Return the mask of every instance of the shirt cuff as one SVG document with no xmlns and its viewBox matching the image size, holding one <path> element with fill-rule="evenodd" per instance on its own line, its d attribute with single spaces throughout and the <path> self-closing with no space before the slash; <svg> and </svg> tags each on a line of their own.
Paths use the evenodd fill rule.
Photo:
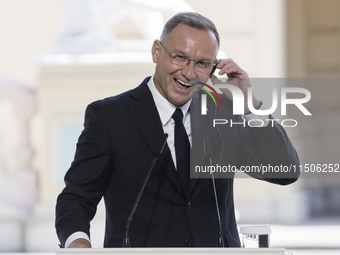
<svg viewBox="0 0 340 255">
<path fill-rule="evenodd" d="M 65 248 L 68 248 L 71 243 L 75 240 L 81 238 L 88 240 L 90 242 L 91 242 L 89 237 L 86 233 L 79 231 L 77 232 L 76 232 L 70 235 L 67 239 L 65 243 Z"/>
</svg>

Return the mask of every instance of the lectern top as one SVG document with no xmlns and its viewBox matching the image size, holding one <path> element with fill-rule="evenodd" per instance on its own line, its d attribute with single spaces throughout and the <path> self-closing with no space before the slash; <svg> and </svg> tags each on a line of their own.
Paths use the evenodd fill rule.
<svg viewBox="0 0 340 255">
<path fill-rule="evenodd" d="M 164 255 L 196 255 L 200 254 L 219 255 L 225 255 L 229 254 L 238 255 L 290 255 L 284 248 L 105 248 L 103 249 L 58 249 L 56 252 L 57 255 L 75 255 L 79 254 L 92 255 L 104 255 L 108 254 L 119 255 L 157 255 L 155 254 Z"/>
</svg>

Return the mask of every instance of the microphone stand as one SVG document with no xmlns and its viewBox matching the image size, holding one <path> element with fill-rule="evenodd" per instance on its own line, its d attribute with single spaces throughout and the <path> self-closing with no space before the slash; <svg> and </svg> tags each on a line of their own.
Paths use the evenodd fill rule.
<svg viewBox="0 0 340 255">
<path fill-rule="evenodd" d="M 222 236 L 220 211 L 219 208 L 217 195 L 215 181 L 214 173 L 211 173 L 212 179 L 213 188 L 215 201 L 217 213 L 219 228 L 219 234 L 218 243 L 218 247 L 225 247 L 223 238 Z M 204 152 L 206 157 L 208 158 L 210 166 L 212 166 L 212 152 L 209 138 L 206 136 L 203 142 L 204 148 Z"/>
</svg>

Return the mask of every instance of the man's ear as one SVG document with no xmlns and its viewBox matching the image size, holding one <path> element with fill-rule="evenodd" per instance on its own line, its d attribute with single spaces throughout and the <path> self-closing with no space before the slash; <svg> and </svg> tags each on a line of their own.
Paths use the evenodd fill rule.
<svg viewBox="0 0 340 255">
<path fill-rule="evenodd" d="M 157 63 L 158 57 L 160 53 L 161 49 L 160 48 L 160 44 L 159 40 L 155 40 L 152 47 L 152 58 L 154 63 Z"/>
</svg>

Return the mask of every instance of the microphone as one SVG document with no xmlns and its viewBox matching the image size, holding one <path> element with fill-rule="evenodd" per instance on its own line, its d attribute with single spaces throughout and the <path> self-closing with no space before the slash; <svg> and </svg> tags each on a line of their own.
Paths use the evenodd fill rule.
<svg viewBox="0 0 340 255">
<path fill-rule="evenodd" d="M 131 247 L 130 243 L 129 234 L 129 227 L 140 199 L 147 183 L 150 175 L 154 167 L 155 163 L 158 158 L 162 153 L 166 143 L 167 142 L 168 134 L 164 134 L 159 147 L 158 147 L 156 151 L 157 153 L 153 156 L 150 167 L 144 180 L 136 199 L 132 209 L 126 223 L 124 240 L 123 241 L 123 247 Z"/>
<path fill-rule="evenodd" d="M 218 220 L 219 226 L 219 230 L 218 247 L 224 247 L 224 241 L 222 235 L 221 221 L 220 212 L 219 208 L 217 195 L 215 181 L 214 175 L 215 174 L 211 173 L 212 179 L 213 188 L 215 200 L 216 207 Z M 209 138 L 206 136 L 204 140 L 203 139 L 204 153 L 207 159 L 208 158 L 210 166 L 212 166 L 212 152 Z"/>
</svg>

